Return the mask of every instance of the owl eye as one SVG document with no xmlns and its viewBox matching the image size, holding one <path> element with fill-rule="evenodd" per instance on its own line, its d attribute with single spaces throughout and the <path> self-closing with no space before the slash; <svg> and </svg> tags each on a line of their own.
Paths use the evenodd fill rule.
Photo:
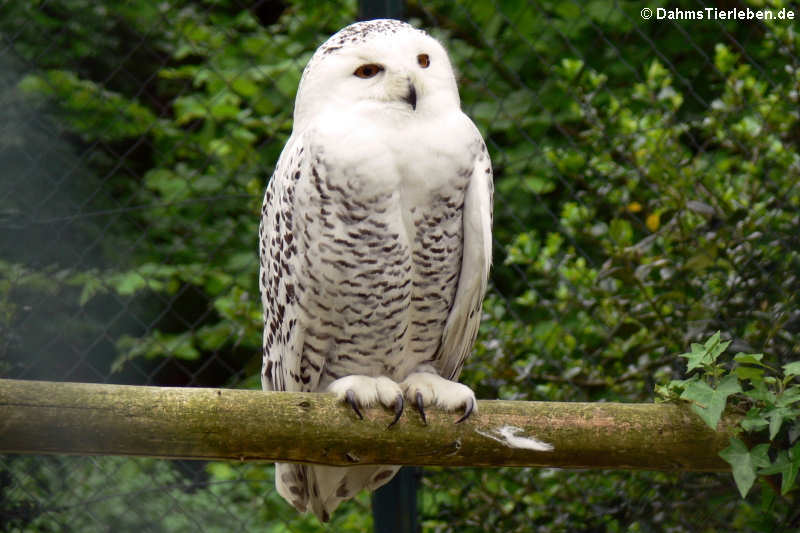
<svg viewBox="0 0 800 533">
<path fill-rule="evenodd" d="M 423 68 L 427 68 L 430 64 L 430 59 L 428 55 L 426 54 L 419 54 L 417 57 L 418 64 Z"/>
<path fill-rule="evenodd" d="M 384 70 L 383 66 L 376 64 L 367 64 L 359 66 L 354 72 L 354 75 L 358 77 L 363 79 L 372 78 L 380 72 Z"/>
</svg>

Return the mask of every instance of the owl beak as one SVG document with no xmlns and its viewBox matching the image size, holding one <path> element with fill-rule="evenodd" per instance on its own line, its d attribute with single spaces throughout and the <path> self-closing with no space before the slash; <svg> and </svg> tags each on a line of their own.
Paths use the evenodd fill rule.
<svg viewBox="0 0 800 533">
<path fill-rule="evenodd" d="M 412 107 L 412 111 L 416 109 L 417 95 L 415 87 L 413 83 L 409 81 L 408 86 L 408 94 L 402 99 L 405 101 Z"/>
</svg>

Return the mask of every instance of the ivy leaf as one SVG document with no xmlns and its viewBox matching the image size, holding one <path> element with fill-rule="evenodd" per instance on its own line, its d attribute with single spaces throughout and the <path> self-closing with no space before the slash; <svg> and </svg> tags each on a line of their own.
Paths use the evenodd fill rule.
<svg viewBox="0 0 800 533">
<path fill-rule="evenodd" d="M 702 344 L 692 343 L 691 346 L 691 352 L 680 354 L 679 357 L 683 357 L 687 359 L 687 372 L 690 372 L 696 368 L 703 366 L 706 352 Z"/>
<path fill-rule="evenodd" d="M 753 382 L 753 388 L 747 391 L 747 396 L 752 400 L 765 403 L 769 406 L 775 405 L 777 398 L 776 394 L 767 388 L 765 381 Z"/>
<path fill-rule="evenodd" d="M 800 443 L 797 443 L 794 447 L 788 450 L 781 450 L 778 455 L 774 463 L 760 470 L 758 474 L 766 475 L 781 474 L 782 478 L 781 489 L 781 494 L 785 495 L 793 488 L 795 481 L 800 470 Z"/>
<path fill-rule="evenodd" d="M 766 416 L 769 420 L 770 440 L 773 440 L 780 430 L 784 420 L 793 418 L 796 413 L 792 409 L 785 407 L 776 407 L 767 411 Z"/>
<path fill-rule="evenodd" d="M 730 345 L 731 341 L 720 342 L 720 331 L 717 331 L 711 338 L 707 340 L 704 346 L 706 350 L 708 350 L 710 358 L 712 363 L 717 361 L 717 359 L 727 348 Z"/>
<path fill-rule="evenodd" d="M 800 401 L 800 387 L 794 386 L 786 390 L 777 398 L 776 405 L 781 406 L 788 406 L 792 404 Z"/>
<path fill-rule="evenodd" d="M 700 367 L 712 365 L 722 352 L 723 353 L 730 343 L 730 341 L 720 342 L 720 331 L 718 331 L 703 344 L 691 343 L 691 351 L 679 356 L 687 359 L 687 373 L 695 369 Z"/>
<path fill-rule="evenodd" d="M 800 361 L 796 361 L 794 362 L 788 363 L 783 366 L 784 373 L 787 378 L 796 376 L 800 376 Z"/>
<path fill-rule="evenodd" d="M 795 420 L 790 427 L 788 433 L 789 439 L 789 443 L 796 441 L 800 436 L 800 420 Z"/>
<path fill-rule="evenodd" d="M 722 458 L 731 465 L 734 480 L 743 499 L 745 498 L 756 478 L 756 469 L 771 466 L 767 453 L 769 446 L 768 444 L 761 444 L 754 447 L 753 450 L 748 450 L 747 446 L 738 438 L 732 436 L 730 445 L 719 453 Z"/>
<path fill-rule="evenodd" d="M 664 385 L 655 385 L 655 393 L 660 396 L 662 401 L 671 401 L 680 399 L 681 395 L 689 383 L 700 380 L 698 376 L 694 376 L 685 380 L 672 380 L 668 383 Z"/>
<path fill-rule="evenodd" d="M 762 362 L 764 355 L 763 353 L 752 354 L 740 352 L 733 357 L 738 364 L 734 371 L 740 380 L 749 380 L 754 384 L 760 383 L 765 381 L 764 373 L 768 366 Z M 744 366 L 746 365 L 754 365 L 761 368 L 755 368 L 752 366 Z M 768 381 L 770 378 L 766 378 Z"/>
<path fill-rule="evenodd" d="M 700 381 L 692 381 L 694 382 L 687 383 L 685 388 L 680 397 L 680 398 L 701 406 L 707 408 L 710 404 L 714 391 L 707 383 Z"/>
<path fill-rule="evenodd" d="M 745 366 L 739 366 L 735 368 L 735 374 L 739 380 L 744 380 L 746 379 L 752 382 L 763 381 L 764 377 L 764 370 L 760 368 L 756 368 Z"/>
<path fill-rule="evenodd" d="M 680 398 L 692 402 L 691 408 L 713 429 L 716 430 L 717 425 L 727 402 L 727 398 L 731 395 L 742 391 L 741 387 L 736 376 L 731 374 L 723 378 L 715 390 L 703 381 L 696 381 L 688 383 L 686 388 Z"/>
<path fill-rule="evenodd" d="M 673 384 L 674 383 L 670 383 L 666 385 L 655 385 L 654 391 L 657 397 L 655 400 L 656 403 L 665 402 L 680 396 L 676 393 L 681 389 L 676 388 Z"/>
<path fill-rule="evenodd" d="M 753 407 L 748 411 L 744 419 L 741 420 L 740 424 L 745 431 L 754 432 L 764 429 L 769 426 L 769 422 L 765 418 L 760 408 Z"/>
<path fill-rule="evenodd" d="M 734 360 L 739 363 L 746 364 L 750 364 L 762 366 L 761 360 L 763 359 L 763 353 L 754 354 L 750 354 L 739 352 L 734 356 Z"/>
</svg>

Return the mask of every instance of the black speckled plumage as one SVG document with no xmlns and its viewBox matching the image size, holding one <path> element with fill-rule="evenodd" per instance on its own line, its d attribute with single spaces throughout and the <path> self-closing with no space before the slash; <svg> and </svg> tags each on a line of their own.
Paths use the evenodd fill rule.
<svg viewBox="0 0 800 533">
<path fill-rule="evenodd" d="M 353 403 L 395 405 L 396 396 L 424 394 L 425 404 L 450 410 L 473 408 L 473 391 L 455 382 L 475 340 L 490 265 L 492 173 L 488 153 L 477 129 L 460 110 L 455 80 L 444 48 L 425 33 L 399 21 L 381 20 L 350 25 L 321 45 L 304 71 L 296 103 L 294 128 L 266 190 L 259 233 L 261 266 L 260 285 L 264 310 L 264 360 L 261 383 L 267 391 L 331 391 Z M 280 493 L 300 510 L 311 510 L 325 522 L 338 504 L 363 488 L 374 489 L 390 480 L 397 466 L 360 466 L 344 468 L 278 464 L 275 481 Z M 367 81 L 352 75 L 361 63 L 376 63 L 385 68 Z M 430 57 L 430 65 L 420 65 L 416 57 L 423 52 Z M 408 84 L 414 86 L 414 106 L 407 103 Z"/>
</svg>

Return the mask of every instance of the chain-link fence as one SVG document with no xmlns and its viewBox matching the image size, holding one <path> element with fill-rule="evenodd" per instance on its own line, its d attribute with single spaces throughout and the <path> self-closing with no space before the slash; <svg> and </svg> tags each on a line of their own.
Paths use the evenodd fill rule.
<svg viewBox="0 0 800 533">
<path fill-rule="evenodd" d="M 555 2 L 498 0 L 493 2 L 406 2 L 404 16 L 444 42 L 458 71 L 463 108 L 482 130 L 492 157 L 496 182 L 494 266 L 479 341 L 461 377 L 483 398 L 572 401 L 652 401 L 654 385 L 682 375 L 685 366 L 676 355 L 720 329 L 735 351 L 761 353 L 775 367 L 800 358 L 800 237 L 799 6 L 782 2 Z M 263 1 L 122 1 L 56 0 L 0 4 L 0 376 L 8 378 L 133 384 L 259 388 L 261 314 L 257 283 L 257 226 L 263 189 L 290 131 L 293 99 L 302 68 L 318 44 L 358 16 L 355 2 Z M 770 490 L 770 478 L 742 501 L 728 475 L 627 472 L 571 472 L 542 469 L 424 469 L 419 497 L 420 524 L 425 531 L 787 531 L 800 527 L 796 495 Z M 122 458 L 0 457 L 0 523 L 6 531 L 308 531 L 319 528 L 315 519 L 299 516 L 275 494 L 271 466 Z M 362 531 L 371 528 L 370 497 L 362 495 L 336 512 L 330 531 Z"/>
</svg>

